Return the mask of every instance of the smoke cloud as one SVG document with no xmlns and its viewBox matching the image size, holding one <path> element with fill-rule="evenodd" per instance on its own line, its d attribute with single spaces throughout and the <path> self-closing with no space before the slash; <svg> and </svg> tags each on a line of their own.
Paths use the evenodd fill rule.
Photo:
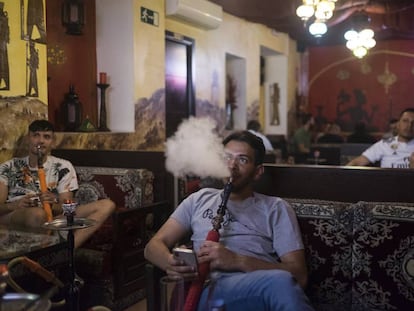
<svg viewBox="0 0 414 311">
<path fill-rule="evenodd" d="M 177 177 L 182 177 L 186 175 L 204 177 L 222 178 L 230 176 L 229 170 L 223 159 L 224 150 L 221 139 L 214 130 L 216 126 L 215 122 L 209 118 L 199 118 L 191 117 L 180 124 L 176 133 L 166 141 L 166 166 L 167 170 Z"/>
</svg>

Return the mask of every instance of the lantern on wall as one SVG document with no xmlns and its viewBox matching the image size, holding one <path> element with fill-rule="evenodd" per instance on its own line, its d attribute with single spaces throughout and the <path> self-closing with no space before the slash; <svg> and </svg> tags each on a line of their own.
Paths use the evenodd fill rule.
<svg viewBox="0 0 414 311">
<path fill-rule="evenodd" d="M 62 23 L 66 28 L 66 33 L 70 35 L 82 35 L 82 32 L 84 24 L 84 7 L 83 0 L 64 0 L 62 7 Z"/>
<path fill-rule="evenodd" d="M 69 92 L 65 94 L 64 100 L 62 104 L 63 116 L 63 122 L 65 127 L 65 131 L 77 131 L 81 123 L 82 110 L 81 103 L 79 100 L 78 96 L 75 92 L 74 85 L 71 84 L 69 87 Z"/>
</svg>

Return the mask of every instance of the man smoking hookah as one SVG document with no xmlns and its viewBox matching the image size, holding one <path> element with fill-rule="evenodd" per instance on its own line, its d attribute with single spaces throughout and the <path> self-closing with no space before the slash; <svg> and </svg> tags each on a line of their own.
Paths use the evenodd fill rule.
<svg viewBox="0 0 414 311">
<path fill-rule="evenodd" d="M 194 267 L 188 266 L 171 253 L 171 249 L 190 233 L 193 247 L 197 254 L 199 265 L 208 264 L 210 271 L 210 286 L 204 283 L 199 301 L 186 301 L 185 310 L 208 310 L 210 300 L 223 299 L 226 307 L 226 311 L 261 310 L 313 310 L 303 290 L 307 280 L 307 273 L 303 245 L 295 213 L 283 199 L 260 194 L 253 191 L 253 182 L 263 174 L 263 161 L 265 150 L 261 139 L 246 131 L 231 133 L 223 142 L 226 162 L 231 176 L 231 190 L 222 224 L 218 231 L 220 241 L 212 241 L 207 238 L 212 229 L 212 220 L 217 221 L 217 211 L 223 203 L 223 191 L 219 189 L 206 188 L 192 194 L 183 201 L 147 245 L 145 251 L 145 257 L 150 261 L 170 275 L 180 275 L 189 280 L 200 280 L 200 273 L 196 273 Z"/>
</svg>

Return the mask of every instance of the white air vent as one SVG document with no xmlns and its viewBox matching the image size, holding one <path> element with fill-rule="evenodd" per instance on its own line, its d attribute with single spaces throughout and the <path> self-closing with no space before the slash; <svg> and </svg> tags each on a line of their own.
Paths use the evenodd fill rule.
<svg viewBox="0 0 414 311">
<path fill-rule="evenodd" d="M 205 29 L 214 29 L 219 27 L 222 21 L 222 7 L 206 0 L 166 0 L 166 16 L 177 19 Z"/>
</svg>

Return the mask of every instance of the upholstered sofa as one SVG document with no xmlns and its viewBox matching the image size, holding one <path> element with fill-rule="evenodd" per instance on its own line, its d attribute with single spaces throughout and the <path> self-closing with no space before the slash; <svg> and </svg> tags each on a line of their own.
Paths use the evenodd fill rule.
<svg viewBox="0 0 414 311">
<path fill-rule="evenodd" d="M 255 186 L 258 192 L 281 197 L 288 201 L 295 211 L 299 222 L 304 242 L 309 273 L 309 280 L 306 292 L 316 311 L 341 311 L 414 310 L 414 192 L 411 187 L 414 176 L 414 170 L 310 166 L 265 164 L 265 173 Z M 158 310 L 157 278 L 161 276 L 163 272 L 147 264 L 148 310 Z"/>
<path fill-rule="evenodd" d="M 92 237 L 80 248 L 76 250 L 75 255 L 76 270 L 79 276 L 84 279 L 85 283 L 81 290 L 81 310 L 85 309 L 95 305 L 104 305 L 114 311 L 122 310 L 145 297 L 145 260 L 143 256 L 143 248 L 150 237 L 157 230 L 168 215 L 169 205 L 164 201 L 154 203 L 153 181 L 154 177 L 152 172 L 146 169 L 134 169 L 75 166 L 80 187 L 75 196 L 76 201 L 81 204 L 108 197 L 116 203 L 116 211 Z"/>
<path fill-rule="evenodd" d="M 414 310 L 414 229 L 414 204 L 383 202 L 366 202 L 362 201 L 355 203 L 332 201 L 285 198 L 295 210 L 300 225 L 305 246 L 309 277 L 308 286 L 306 292 L 316 311 L 345 311 L 356 310 L 361 311 L 394 310 Z M 151 265 L 147 265 L 147 289 L 150 294 L 147 301 L 148 310 L 158 310 L 157 295 L 157 280 L 163 273 Z"/>
<path fill-rule="evenodd" d="M 285 198 L 295 209 L 300 224 L 305 245 L 310 275 L 307 292 L 316 310 L 414 310 L 414 243 L 414 192 L 411 187 L 414 176 L 414 170 L 402 169 L 385 169 L 374 167 L 311 166 L 265 164 L 265 173 L 256 184 L 256 191 Z"/>
<path fill-rule="evenodd" d="M 315 200 L 293 199 L 287 199 L 297 214 L 305 246 L 309 273 L 309 284 L 306 292 L 316 310 L 322 311 L 329 310 L 414 310 L 414 233 L 412 229 L 414 224 L 414 204 L 383 202 L 366 202 L 362 201 L 355 203 Z"/>
</svg>

